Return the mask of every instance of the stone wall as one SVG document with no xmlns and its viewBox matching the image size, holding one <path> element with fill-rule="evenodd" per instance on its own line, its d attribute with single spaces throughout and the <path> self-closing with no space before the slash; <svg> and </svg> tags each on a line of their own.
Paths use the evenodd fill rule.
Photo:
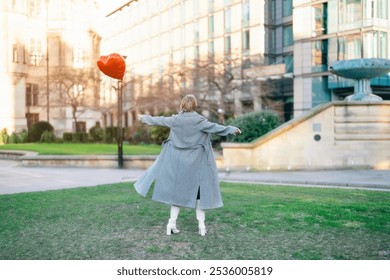
<svg viewBox="0 0 390 280">
<path fill-rule="evenodd" d="M 223 169 L 248 170 L 293 170 L 359 168 L 390 169 L 390 101 L 382 102 L 333 102 L 317 107 L 308 113 L 288 122 L 251 143 L 240 144 L 236 143 L 223 143 L 223 159 L 218 165 Z"/>
<path fill-rule="evenodd" d="M 39 155 L 34 152 L 6 150 L 0 150 L 0 160 L 17 160 L 21 166 L 28 167 L 74 167 L 97 168 L 118 168 L 118 156 L 114 155 Z M 123 158 L 123 168 L 146 169 L 156 160 L 157 156 L 155 155 L 144 155 L 138 156 L 134 155 L 130 156 L 126 155 Z"/>
</svg>

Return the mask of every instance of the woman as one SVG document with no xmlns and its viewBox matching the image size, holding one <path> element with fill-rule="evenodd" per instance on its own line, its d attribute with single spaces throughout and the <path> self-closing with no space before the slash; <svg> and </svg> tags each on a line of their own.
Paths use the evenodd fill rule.
<svg viewBox="0 0 390 280">
<path fill-rule="evenodd" d="M 170 127 L 169 138 L 164 141 L 162 151 L 154 163 L 139 179 L 133 186 L 140 195 L 146 196 L 154 180 L 155 184 L 152 199 L 156 201 L 171 205 L 170 216 L 167 226 L 167 235 L 180 233 L 175 224 L 181 207 L 195 208 L 198 222 L 199 234 L 203 236 L 206 234 L 205 219 L 205 210 L 223 206 L 216 165 L 211 144 L 210 134 L 214 133 L 223 136 L 230 134 L 242 133 L 237 127 L 225 126 L 210 122 L 204 117 L 195 112 L 197 105 L 196 97 L 188 94 L 181 101 L 179 114 L 168 117 L 154 117 L 147 115 L 139 115 L 141 122 L 149 125 Z"/>
</svg>

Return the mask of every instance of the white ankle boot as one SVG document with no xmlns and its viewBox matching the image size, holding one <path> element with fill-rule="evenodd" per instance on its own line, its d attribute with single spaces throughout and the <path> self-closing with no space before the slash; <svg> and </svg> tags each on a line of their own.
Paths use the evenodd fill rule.
<svg viewBox="0 0 390 280">
<path fill-rule="evenodd" d="M 167 235 L 176 234 L 177 234 L 180 232 L 177 228 L 176 223 L 176 221 L 180 212 L 180 207 L 172 205 L 171 204 L 170 217 L 170 218 L 167 225 Z"/>
<path fill-rule="evenodd" d="M 205 219 L 205 211 L 200 208 L 200 200 L 197 200 L 196 209 L 196 217 L 198 221 L 199 234 L 202 236 L 205 236 L 207 231 L 206 232 Z"/>
</svg>

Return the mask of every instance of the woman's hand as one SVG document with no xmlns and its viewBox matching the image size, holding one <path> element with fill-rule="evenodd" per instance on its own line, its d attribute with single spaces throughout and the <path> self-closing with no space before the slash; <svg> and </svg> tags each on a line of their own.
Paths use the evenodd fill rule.
<svg viewBox="0 0 390 280">
<path fill-rule="evenodd" d="M 241 130 L 237 128 L 237 129 L 234 133 L 235 135 L 240 134 L 241 134 Z"/>
</svg>

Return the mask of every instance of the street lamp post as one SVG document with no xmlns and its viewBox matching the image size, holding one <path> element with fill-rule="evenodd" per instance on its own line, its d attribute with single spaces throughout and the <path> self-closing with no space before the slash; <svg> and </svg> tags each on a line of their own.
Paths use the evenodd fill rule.
<svg viewBox="0 0 390 280">
<path fill-rule="evenodd" d="M 123 168 L 123 142 L 122 121 L 123 101 L 123 82 L 122 80 L 118 80 L 118 128 L 117 135 L 118 155 L 118 166 L 119 168 Z"/>
<path fill-rule="evenodd" d="M 49 18 L 48 20 L 49 14 L 49 0 L 46 0 L 46 92 L 46 99 L 47 105 L 46 103 L 47 118 L 47 122 L 51 121 L 50 120 L 49 116 L 50 110 L 49 89 L 49 33 L 48 35 L 49 29 L 48 24 Z"/>
<path fill-rule="evenodd" d="M 125 72 L 126 68 L 126 64 L 125 62 L 126 56 L 123 56 L 117 53 L 113 53 L 107 56 L 100 56 L 99 60 L 97 61 L 97 65 L 100 70 L 109 77 L 114 78 L 118 80 L 118 84 L 117 88 L 118 94 L 118 118 L 117 135 L 118 157 L 118 167 L 121 168 L 123 167 L 123 137 L 122 118 L 123 112 L 122 114 L 123 108 L 123 79 Z"/>
</svg>

